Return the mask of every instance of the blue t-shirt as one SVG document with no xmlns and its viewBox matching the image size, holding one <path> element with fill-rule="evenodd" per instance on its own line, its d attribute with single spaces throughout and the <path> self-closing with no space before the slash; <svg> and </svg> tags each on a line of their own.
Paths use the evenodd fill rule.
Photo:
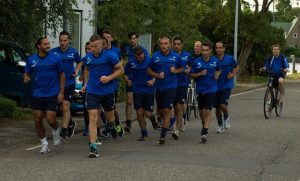
<svg viewBox="0 0 300 181">
<path fill-rule="evenodd" d="M 155 86 L 149 87 L 146 82 L 154 78 L 152 78 L 152 77 L 147 74 L 147 69 L 149 66 L 150 62 L 150 58 L 149 56 L 145 56 L 144 62 L 140 63 L 136 60 L 136 58 L 131 59 L 127 64 L 125 68 L 125 73 L 126 75 L 131 74 L 132 76 L 131 82 L 132 80 L 133 93 L 148 94 L 154 94 L 155 90 Z"/>
<path fill-rule="evenodd" d="M 133 48 L 129 45 L 125 47 L 125 51 L 126 51 L 125 53 L 127 57 L 128 62 L 133 60 L 134 58 L 135 60 L 134 48 Z M 145 56 L 149 56 L 147 49 L 139 45 L 137 46 L 139 46 L 143 49 L 144 53 Z M 127 74 L 128 78 L 128 79 L 132 80 L 132 76 L 131 74 Z"/>
<path fill-rule="evenodd" d="M 48 53 L 45 57 L 41 58 L 38 54 L 34 54 L 30 56 L 25 68 L 25 72 L 34 77 L 33 97 L 47 97 L 54 96 L 58 94 L 60 89 L 60 83 L 59 74 L 63 72 L 64 71 L 64 67 L 61 59 L 57 55 L 50 53 Z"/>
<path fill-rule="evenodd" d="M 284 76 L 284 75 L 281 69 L 285 69 L 289 67 L 288 61 L 286 57 L 283 55 L 279 55 L 278 57 L 272 56 L 267 59 L 265 65 L 266 69 L 271 71 L 271 75 L 274 76 Z"/>
<path fill-rule="evenodd" d="M 232 73 L 233 69 L 237 67 L 237 65 L 236 61 L 235 61 L 233 56 L 226 54 L 224 54 L 224 56 L 222 60 L 219 59 L 218 56 L 215 56 L 219 61 L 221 65 L 221 69 L 222 69 L 221 73 L 219 77 L 217 85 L 218 85 L 218 90 L 231 89 L 234 87 L 234 79 L 228 79 L 227 76 L 230 73 Z"/>
<path fill-rule="evenodd" d="M 121 58 L 121 50 L 115 46 L 111 45 L 113 46 L 109 49 L 106 49 L 109 51 L 114 53 L 119 59 L 120 62 Z M 114 88 L 114 89 L 116 92 L 119 88 L 119 81 L 120 80 L 117 79 L 113 80 Z"/>
<path fill-rule="evenodd" d="M 190 82 L 190 79 L 188 75 L 184 73 L 184 69 L 183 72 L 178 74 L 177 75 L 177 84 L 178 88 L 180 86 L 188 86 Z M 185 51 L 183 51 L 180 55 L 179 53 L 180 60 L 181 58 L 182 65 L 184 68 L 185 69 L 187 65 L 191 65 L 191 54 L 189 52 Z"/>
<path fill-rule="evenodd" d="M 114 92 L 114 85 L 113 81 L 111 81 L 105 84 L 100 81 L 101 76 L 108 76 L 112 74 L 114 69 L 114 66 L 119 63 L 119 58 L 114 54 L 109 51 L 105 50 L 102 50 L 100 54 L 96 58 L 92 53 L 88 53 L 85 58 L 84 65 L 88 68 L 89 72 L 89 77 L 86 90 L 88 94 L 89 93 L 98 95 L 102 95 L 113 94 Z"/>
<path fill-rule="evenodd" d="M 81 62 L 80 56 L 79 55 L 76 49 L 70 47 L 64 52 L 61 51 L 60 47 L 57 47 L 52 49 L 51 48 L 50 52 L 59 56 L 61 59 L 63 63 L 64 67 L 65 77 L 66 77 L 65 86 L 74 85 L 75 85 L 75 77 L 71 74 L 74 74 L 75 70 L 74 64 L 75 62 L 77 63 Z"/>
<path fill-rule="evenodd" d="M 221 66 L 217 58 L 213 56 L 207 61 L 206 61 L 201 57 L 199 57 L 195 59 L 193 64 L 192 65 L 191 72 L 189 73 L 197 73 L 201 71 L 206 69 L 207 70 L 207 74 L 203 76 L 201 76 L 195 79 L 196 83 L 196 92 L 199 94 L 203 94 L 217 92 L 217 80 L 214 79 L 214 75 L 216 71 L 221 69 Z"/>
<path fill-rule="evenodd" d="M 171 73 L 170 69 L 173 65 L 175 68 L 182 67 L 183 67 L 181 60 L 178 55 L 178 54 L 171 50 L 170 50 L 168 55 L 164 55 L 161 51 L 156 51 L 151 58 L 151 60 L 149 66 L 154 72 L 159 73 L 164 72 L 164 79 L 156 79 L 156 81 L 155 85 L 157 89 L 168 89 L 177 88 L 177 75 L 172 73 Z"/>
</svg>

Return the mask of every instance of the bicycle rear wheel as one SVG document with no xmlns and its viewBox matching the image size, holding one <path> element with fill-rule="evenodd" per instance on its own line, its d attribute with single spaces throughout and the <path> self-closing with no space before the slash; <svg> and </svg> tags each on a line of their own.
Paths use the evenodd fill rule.
<svg viewBox="0 0 300 181">
<path fill-rule="evenodd" d="M 193 102 L 194 116 L 196 119 L 198 117 L 199 113 L 198 107 L 197 96 L 195 93 L 194 95 L 193 98 L 194 96 Z"/>
<path fill-rule="evenodd" d="M 193 99 L 192 101 L 193 97 L 192 96 L 193 92 L 190 87 L 189 89 L 188 87 L 187 98 L 187 112 L 186 110 L 187 118 L 188 122 L 190 120 L 191 112 L 193 108 Z"/>
<path fill-rule="evenodd" d="M 278 87 L 275 92 L 275 112 L 278 117 L 282 116 L 281 115 L 283 104 L 283 103 L 278 101 L 280 101 L 280 90 L 279 92 Z"/>
<path fill-rule="evenodd" d="M 265 93 L 264 100 L 264 115 L 266 119 L 269 119 L 272 112 L 274 100 L 273 99 L 274 95 L 273 97 L 273 92 L 271 88 L 267 88 Z"/>
</svg>

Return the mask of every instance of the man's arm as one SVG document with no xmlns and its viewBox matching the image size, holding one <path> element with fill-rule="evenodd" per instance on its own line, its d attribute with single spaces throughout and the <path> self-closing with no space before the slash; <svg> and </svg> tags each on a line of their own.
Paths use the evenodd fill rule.
<svg viewBox="0 0 300 181">
<path fill-rule="evenodd" d="M 120 61 L 119 64 L 118 62 L 115 66 L 114 64 L 114 70 L 112 74 L 108 76 L 104 76 L 100 77 L 100 81 L 103 83 L 108 83 L 108 82 L 117 78 L 124 74 L 124 70 L 122 65 Z"/>
<path fill-rule="evenodd" d="M 64 92 L 65 78 L 65 74 L 66 73 L 63 72 L 59 73 L 60 86 L 60 90 L 58 96 L 58 103 L 61 103 L 64 99 Z"/>
</svg>

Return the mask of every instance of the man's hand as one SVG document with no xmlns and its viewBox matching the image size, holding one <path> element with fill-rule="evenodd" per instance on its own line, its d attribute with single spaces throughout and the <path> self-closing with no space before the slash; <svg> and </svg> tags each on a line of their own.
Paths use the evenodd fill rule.
<svg viewBox="0 0 300 181">
<path fill-rule="evenodd" d="M 148 81 L 147 80 L 147 85 L 150 87 L 154 86 L 155 80 L 156 79 L 152 79 Z"/>
<path fill-rule="evenodd" d="M 175 69 L 174 65 L 170 68 L 170 72 L 174 74 L 176 73 L 176 67 Z"/>
<path fill-rule="evenodd" d="M 111 81 L 112 80 L 111 76 L 101 76 L 100 79 L 101 82 L 105 84 Z"/>
<path fill-rule="evenodd" d="M 158 75 L 159 80 L 160 79 L 164 79 L 164 72 L 160 72 Z"/>
<path fill-rule="evenodd" d="M 26 85 L 30 80 L 30 76 L 26 74 L 23 76 L 23 81 Z"/>
<path fill-rule="evenodd" d="M 132 82 L 129 78 L 126 82 L 127 86 L 130 87 L 132 86 Z"/>
<path fill-rule="evenodd" d="M 187 75 L 189 75 L 190 71 L 190 67 L 188 66 L 186 66 L 186 70 L 185 68 L 184 73 Z"/>
<path fill-rule="evenodd" d="M 200 77 L 201 76 L 203 76 L 207 74 L 208 73 L 207 69 L 205 69 L 199 72 Z"/>
<path fill-rule="evenodd" d="M 233 78 L 234 76 L 234 74 L 230 72 L 230 73 L 227 74 L 227 77 L 229 80 Z"/>
<path fill-rule="evenodd" d="M 73 77 L 77 77 L 78 76 L 78 72 L 76 71 L 74 71 L 72 75 Z"/>
<path fill-rule="evenodd" d="M 81 92 L 84 93 L 86 92 L 86 86 L 84 86 L 81 88 Z"/>
<path fill-rule="evenodd" d="M 59 92 L 58 96 L 57 101 L 59 104 L 64 100 L 64 93 L 63 92 Z"/>
</svg>

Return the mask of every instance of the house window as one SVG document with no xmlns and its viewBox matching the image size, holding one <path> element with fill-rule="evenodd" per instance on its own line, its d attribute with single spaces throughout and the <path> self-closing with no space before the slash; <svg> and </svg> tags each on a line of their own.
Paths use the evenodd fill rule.
<svg viewBox="0 0 300 181">
<path fill-rule="evenodd" d="M 293 38 L 297 38 L 297 33 L 294 33 L 293 36 Z"/>
<path fill-rule="evenodd" d="M 77 48 L 78 53 L 81 54 L 81 31 L 82 15 L 81 11 L 75 11 L 72 17 L 68 23 L 66 28 L 70 34 L 71 42 L 70 41 L 70 46 L 75 48 L 76 50 Z"/>
</svg>

